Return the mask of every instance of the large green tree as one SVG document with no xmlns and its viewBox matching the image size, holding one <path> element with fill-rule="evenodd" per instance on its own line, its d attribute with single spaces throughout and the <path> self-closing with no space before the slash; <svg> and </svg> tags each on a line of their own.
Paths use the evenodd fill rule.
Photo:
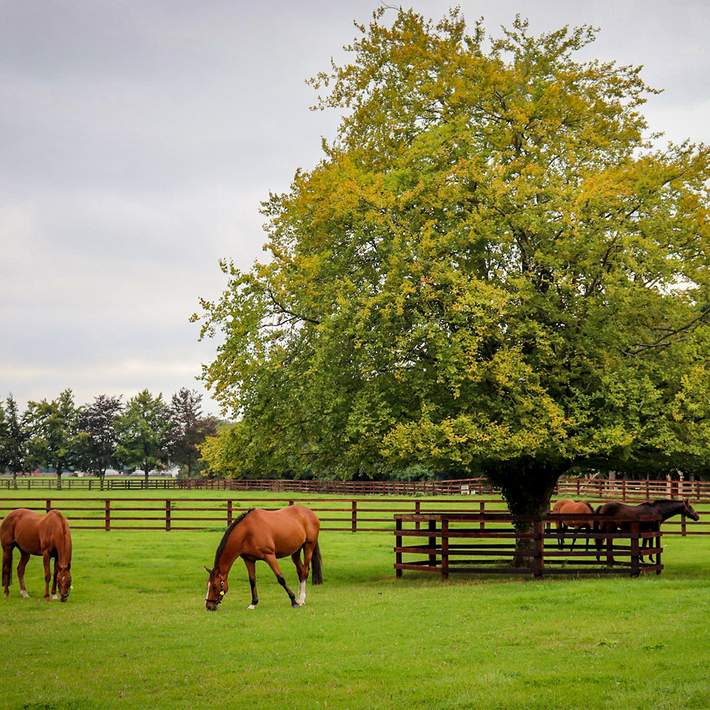
<svg viewBox="0 0 710 710">
<path fill-rule="evenodd" d="M 27 465 L 28 446 L 29 432 L 22 417 L 19 412 L 16 401 L 13 395 L 9 394 L 5 401 L 5 407 L 0 406 L 2 425 L 0 429 L 0 469 L 8 469 L 13 475 L 13 487 L 17 488 L 17 474 L 24 471 Z"/>
<path fill-rule="evenodd" d="M 62 474 L 74 466 L 80 456 L 78 422 L 79 410 L 75 404 L 72 389 L 66 389 L 54 400 L 48 402 L 45 398 L 39 402 L 29 401 L 23 420 L 30 434 L 28 442 L 28 458 L 33 464 L 46 466 L 55 470 L 57 478 L 57 489 L 62 488 Z"/>
<path fill-rule="evenodd" d="M 217 420 L 209 416 L 205 417 L 202 413 L 202 395 L 195 391 L 187 388 L 181 388 L 172 398 L 169 408 L 172 425 L 171 434 L 171 461 L 183 467 L 188 478 L 192 477 L 198 466 L 200 459 L 200 452 L 199 447 L 206 438 L 217 434 Z"/>
<path fill-rule="evenodd" d="M 370 476 L 416 462 L 442 473 L 485 472 L 502 490 L 515 516 L 536 515 L 545 509 L 557 477 L 579 465 L 707 469 L 710 458 L 708 351 L 708 237 L 706 215 L 708 153 L 704 145 L 651 143 L 640 108 L 649 92 L 636 67 L 578 59 L 578 52 L 595 39 L 587 26 L 532 36 L 521 18 L 496 38 L 488 39 L 480 22 L 469 32 L 457 10 L 435 25 L 413 11 L 399 10 L 392 23 L 381 9 L 348 48 L 353 60 L 315 78 L 319 106 L 343 112 L 337 136 L 313 171 L 297 171 L 290 190 L 265 202 L 270 259 L 245 272 L 226 261 L 227 288 L 216 302 L 203 302 L 203 336 L 221 334 L 218 354 L 203 374 L 218 400 L 239 419 L 240 470 L 289 471 L 319 475 Z"/>
<path fill-rule="evenodd" d="M 148 485 L 149 472 L 154 469 L 161 469 L 168 465 L 171 442 L 171 425 L 170 412 L 161 395 L 153 396 L 147 389 L 140 392 L 129 400 L 123 412 L 116 422 L 118 437 L 116 455 L 123 464 L 143 470 L 146 489 Z"/>
<path fill-rule="evenodd" d="M 122 412 L 121 397 L 98 395 L 91 404 L 84 406 L 80 412 L 78 425 L 79 431 L 80 465 L 99 476 L 101 488 L 103 489 L 106 469 L 117 464 L 118 431 L 117 426 L 118 420 Z"/>
</svg>

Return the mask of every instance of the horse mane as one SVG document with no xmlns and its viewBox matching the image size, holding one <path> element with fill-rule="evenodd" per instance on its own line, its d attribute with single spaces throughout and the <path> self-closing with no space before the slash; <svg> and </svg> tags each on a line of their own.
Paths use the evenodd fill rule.
<svg viewBox="0 0 710 710">
<path fill-rule="evenodd" d="M 240 515 L 227 527 L 219 544 L 216 551 L 214 560 L 213 569 L 216 569 L 218 562 L 230 536 L 235 527 L 251 512 L 255 509 L 251 508 Z"/>
</svg>

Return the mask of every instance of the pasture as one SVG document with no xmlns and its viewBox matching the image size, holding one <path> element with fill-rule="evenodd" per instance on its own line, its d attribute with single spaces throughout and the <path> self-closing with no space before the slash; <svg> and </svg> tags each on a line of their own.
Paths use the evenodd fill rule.
<svg viewBox="0 0 710 710">
<path fill-rule="evenodd" d="M 26 576 L 31 599 L 20 599 L 14 569 L 10 600 L 0 599 L 0 707 L 154 707 L 360 708 L 433 707 L 440 708 L 709 707 L 707 668 L 710 661 L 709 540 L 703 537 L 665 537 L 665 572 L 659 577 L 522 580 L 457 577 L 447 582 L 410 573 L 395 581 L 391 536 L 383 533 L 322 533 L 325 584 L 310 588 L 306 607 L 294 610 L 264 562 L 256 566 L 261 604 L 249 612 L 249 587 L 243 563 L 237 561 L 230 577 L 230 591 L 216 614 L 204 610 L 206 572 L 220 537 L 219 532 L 74 531 L 73 591 L 66 605 L 41 599 L 41 560 L 32 558 Z M 282 566 L 289 583 L 295 583 L 295 569 L 287 559 Z"/>
</svg>

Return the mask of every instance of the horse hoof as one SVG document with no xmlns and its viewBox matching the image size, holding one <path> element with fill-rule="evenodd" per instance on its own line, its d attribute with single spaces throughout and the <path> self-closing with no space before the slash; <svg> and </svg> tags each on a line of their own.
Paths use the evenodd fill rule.
<svg viewBox="0 0 710 710">
<path fill-rule="evenodd" d="M 248 610 L 252 610 L 256 609 L 256 605 L 252 604 L 250 604 L 247 608 Z"/>
<path fill-rule="evenodd" d="M 57 601 L 55 600 L 59 600 L 59 596 L 57 595 L 52 595 L 51 599 Z"/>
<path fill-rule="evenodd" d="M 291 605 L 294 609 L 300 608 L 301 605 L 297 602 L 293 601 Z"/>
<path fill-rule="evenodd" d="M 22 590 L 20 592 L 21 597 L 24 598 L 29 598 L 30 596 L 26 591 Z"/>
</svg>

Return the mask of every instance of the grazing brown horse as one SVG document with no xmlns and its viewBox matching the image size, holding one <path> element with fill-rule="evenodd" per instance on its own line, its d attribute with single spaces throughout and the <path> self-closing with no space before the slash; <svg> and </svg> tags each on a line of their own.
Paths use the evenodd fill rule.
<svg viewBox="0 0 710 710">
<path fill-rule="evenodd" d="M 254 609 L 259 601 L 256 588 L 255 563 L 259 560 L 265 560 L 290 598 L 292 607 L 296 608 L 306 603 L 306 585 L 311 563 L 313 567 L 312 584 L 322 584 L 322 568 L 318 539 L 320 524 L 318 517 L 309 509 L 302 506 L 294 505 L 275 511 L 252 509 L 241 515 L 226 530 L 217 548 L 212 569 L 205 568 L 209 575 L 206 599 L 206 610 L 215 611 L 227 592 L 229 572 L 235 560 L 240 556 L 244 561 L 248 572 L 252 598 L 248 609 Z M 277 560 L 290 555 L 297 569 L 300 586 L 298 601 L 287 585 Z M 299 558 L 302 550 L 303 561 Z"/>
<path fill-rule="evenodd" d="M 660 530 L 660 525 L 672 516 L 680 514 L 685 515 L 695 521 L 699 521 L 699 516 L 687 500 L 660 499 L 652 502 L 646 502 L 633 506 L 618 502 L 608 502 L 598 507 L 596 511 L 598 515 L 621 518 L 620 522 L 597 520 L 595 525 L 601 533 L 627 532 L 631 531 L 631 523 L 641 515 L 654 515 L 660 517 L 660 522 L 646 521 L 639 522 L 639 532 L 654 532 Z M 596 540 L 596 550 L 597 560 L 599 560 L 604 538 L 600 535 Z M 642 550 L 651 545 L 651 538 L 644 538 L 642 544 Z M 607 548 L 611 547 L 613 538 L 606 538 Z M 608 555 L 609 562 L 613 563 L 613 555 Z"/>
<path fill-rule="evenodd" d="M 44 561 L 45 599 L 49 599 L 50 561 L 54 557 L 54 571 L 52 589 L 52 599 L 60 598 L 63 603 L 67 600 L 71 586 L 71 567 L 72 545 L 70 530 L 65 517 L 57 510 L 50 510 L 45 516 L 26 509 L 16 509 L 7 515 L 0 526 L 0 542 L 3 552 L 2 581 L 5 597 L 9 596 L 11 577 L 12 554 L 15 546 L 20 550 L 20 559 L 17 570 L 21 596 L 28 597 L 24 581 L 25 568 L 31 555 L 41 555 Z M 56 595 L 58 585 L 60 596 Z"/>
<path fill-rule="evenodd" d="M 565 499 L 556 501 L 550 513 L 556 513 L 568 515 L 575 514 L 582 514 L 589 515 L 594 513 L 593 507 L 588 503 L 581 501 L 576 501 L 569 499 Z M 556 522 L 558 542 L 558 546 L 561 550 L 564 546 L 564 537 L 568 529 L 573 528 L 576 530 L 580 530 L 584 529 L 591 530 L 592 526 L 592 520 L 587 517 L 582 517 L 578 519 L 558 520 Z M 570 547 L 570 552 L 574 547 L 577 537 L 574 535 Z M 589 537 L 586 537 L 585 550 L 589 549 Z"/>
</svg>

